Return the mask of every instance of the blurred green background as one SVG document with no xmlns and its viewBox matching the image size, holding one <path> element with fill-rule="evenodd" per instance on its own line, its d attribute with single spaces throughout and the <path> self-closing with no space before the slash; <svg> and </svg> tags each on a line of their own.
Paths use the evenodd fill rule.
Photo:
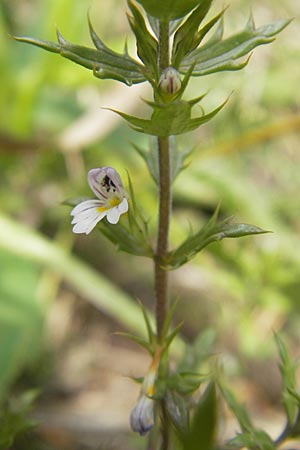
<svg viewBox="0 0 300 450">
<path fill-rule="evenodd" d="M 55 26 L 71 42 L 91 46 L 86 18 L 88 10 L 96 31 L 110 47 L 121 52 L 127 37 L 131 54 L 136 53 L 125 15 L 126 2 L 119 0 L 101 1 L 47 0 L 1 0 L 0 31 L 0 205 L 0 396 L 4 399 L 16 391 L 38 386 L 41 391 L 41 401 L 36 416 L 48 424 L 43 439 L 68 449 L 69 439 L 61 429 L 72 429 L 71 417 L 79 410 L 81 424 L 91 416 L 100 415 L 92 428 L 86 427 L 88 440 L 92 431 L 112 429 L 128 430 L 126 419 L 137 391 L 125 383 L 129 398 L 114 408 L 113 403 L 119 396 L 116 386 L 122 375 L 142 374 L 148 359 L 134 347 L 111 335 L 112 331 L 123 329 L 142 332 L 141 318 L 134 299 L 138 296 L 151 310 L 153 301 L 152 264 L 148 261 L 120 253 L 95 230 L 89 237 L 72 235 L 68 208 L 62 204 L 66 199 L 90 194 L 85 178 L 88 168 L 113 165 L 126 180 L 126 170 L 132 178 L 138 201 L 154 230 L 157 210 L 157 200 L 155 187 L 141 159 L 132 147 L 131 142 L 147 147 L 147 137 L 136 134 L 118 117 L 101 107 L 109 107 L 145 115 L 149 112 L 141 99 L 151 95 L 149 88 L 143 84 L 129 88 L 115 82 L 97 80 L 90 72 L 58 56 L 14 41 L 10 35 L 27 35 L 55 41 Z M 221 201 L 221 216 L 234 215 L 236 221 L 252 223 L 274 233 L 267 235 L 225 241 L 212 245 L 186 266 L 172 274 L 172 286 L 179 299 L 177 318 L 184 321 L 183 336 L 191 343 L 201 332 L 210 337 L 205 342 L 218 352 L 229 374 L 245 379 L 248 393 L 253 381 L 269 404 L 277 404 L 278 380 L 273 330 L 284 333 L 296 354 L 300 335 L 300 204 L 299 149 L 300 111 L 300 16 L 294 0 L 232 0 L 225 16 L 226 34 L 230 34 L 244 26 L 252 9 L 257 25 L 289 17 L 296 17 L 273 43 L 255 50 L 249 64 L 243 71 L 225 73 L 193 79 L 186 96 L 195 96 L 208 91 L 204 103 L 207 111 L 215 107 L 231 93 L 230 101 L 212 122 L 178 140 L 180 149 L 194 148 L 188 169 L 179 176 L 174 185 L 174 214 L 171 233 L 172 244 L 180 243 L 192 227 L 200 227 Z M 97 404 L 79 399 L 81 391 L 102 393 Z M 56 422 L 48 419 L 62 410 L 67 418 L 58 432 Z M 213 12 L 222 8 L 223 2 L 215 1 Z M 264 377 L 272 368 L 274 381 Z M 106 390 L 109 406 L 102 401 Z"/>
</svg>

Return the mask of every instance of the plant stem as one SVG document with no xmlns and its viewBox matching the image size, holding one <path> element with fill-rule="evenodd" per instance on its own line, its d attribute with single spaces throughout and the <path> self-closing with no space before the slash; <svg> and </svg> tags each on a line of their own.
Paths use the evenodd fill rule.
<svg viewBox="0 0 300 450">
<path fill-rule="evenodd" d="M 155 282 L 156 304 L 156 316 L 157 334 L 160 339 L 162 328 L 167 315 L 168 305 L 168 272 L 161 267 L 168 250 L 168 240 L 171 205 L 170 172 L 169 149 L 169 137 L 158 138 L 159 166 L 159 207 L 158 234 L 155 261 Z M 169 65 L 169 28 L 168 23 L 162 22 L 160 24 L 158 64 L 160 73 Z"/>
<path fill-rule="evenodd" d="M 158 138 L 159 162 L 159 212 L 158 235 L 155 262 L 155 280 L 156 302 L 156 320 L 158 337 L 161 337 L 161 334 L 164 322 L 166 318 L 168 307 L 168 272 L 161 267 L 168 250 L 168 237 L 170 214 L 171 195 L 170 190 L 170 178 L 169 155 L 169 142 L 168 138 Z"/>
<path fill-rule="evenodd" d="M 162 334 L 163 326 L 167 316 L 169 295 L 168 282 L 168 271 L 162 268 L 164 260 L 168 251 L 168 243 L 169 227 L 171 211 L 171 193 L 170 170 L 169 141 L 169 137 L 158 137 L 159 169 L 159 207 L 158 230 L 157 244 L 155 258 L 155 282 L 156 304 L 156 319 L 157 333 L 159 340 L 162 340 Z M 159 31 L 158 52 L 158 61 L 159 73 L 169 66 L 169 22 L 161 22 Z M 168 450 L 169 446 L 169 423 L 165 401 L 163 398 L 160 402 L 161 426 L 161 449 Z M 168 369 L 167 359 L 164 370 L 166 376 Z"/>
</svg>

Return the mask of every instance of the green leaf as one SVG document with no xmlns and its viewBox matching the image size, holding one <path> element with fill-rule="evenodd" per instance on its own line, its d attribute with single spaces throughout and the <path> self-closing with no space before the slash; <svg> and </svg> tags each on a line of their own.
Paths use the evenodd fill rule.
<svg viewBox="0 0 300 450">
<path fill-rule="evenodd" d="M 134 234 L 126 227 L 120 222 L 116 224 L 112 225 L 105 220 L 99 223 L 98 227 L 102 233 L 104 235 L 113 243 L 116 245 L 119 250 L 138 256 L 143 256 L 152 258 L 153 252 L 148 242 L 146 242 L 143 236 L 138 233 Z"/>
<path fill-rule="evenodd" d="M 218 385 L 228 406 L 238 420 L 240 426 L 242 431 L 246 433 L 246 432 L 251 433 L 254 429 L 250 418 L 245 406 L 238 402 L 233 393 L 224 383 L 218 380 Z"/>
<path fill-rule="evenodd" d="M 168 381 L 168 387 L 173 390 L 177 391 L 179 393 L 184 395 L 191 394 L 198 389 L 202 382 L 207 381 L 207 375 L 203 375 L 198 373 L 186 372 L 180 372 L 173 375 L 169 376 Z"/>
<path fill-rule="evenodd" d="M 200 0 L 141 0 L 137 0 L 144 8 L 147 13 L 155 17 L 165 21 L 177 19 L 186 15 L 202 1 Z"/>
<path fill-rule="evenodd" d="M 229 441 L 230 446 L 239 448 L 241 447 L 245 447 L 249 449 L 258 450 L 256 449 L 265 450 L 273 450 L 277 448 L 268 434 L 262 430 L 255 430 L 251 433 L 237 434 L 237 436 Z"/>
<path fill-rule="evenodd" d="M 156 138 L 150 136 L 150 147 L 148 150 L 140 148 L 134 144 L 132 144 L 135 149 L 144 160 L 148 168 L 150 174 L 157 185 L 159 184 L 159 173 L 158 150 L 158 142 Z M 185 162 L 188 157 L 192 152 L 192 150 L 179 150 L 177 146 L 176 139 L 174 136 L 170 136 L 169 142 L 170 144 L 170 179 L 172 183 L 178 175 L 186 166 Z"/>
<path fill-rule="evenodd" d="M 27 37 L 14 37 L 18 41 L 31 44 L 62 56 L 88 69 L 93 71 L 94 76 L 101 79 L 105 79 L 109 78 L 117 80 L 129 85 L 145 81 L 142 66 L 133 59 L 127 53 L 121 54 L 117 53 L 105 46 L 95 32 L 90 22 L 89 23 L 91 37 L 96 47 L 96 49 L 86 47 L 73 44 L 64 39 L 61 34 L 57 31 L 58 43 Z"/>
<path fill-rule="evenodd" d="M 171 333 L 167 336 L 165 341 L 164 344 L 166 349 L 168 349 L 171 344 L 175 338 L 178 334 L 182 327 L 183 323 L 182 321 L 181 323 L 177 325 Z"/>
<path fill-rule="evenodd" d="M 138 118 L 116 110 L 110 109 L 114 112 L 118 114 L 126 120 L 135 131 L 160 137 L 164 137 L 182 134 L 194 130 L 211 119 L 223 108 L 227 101 L 227 100 L 214 110 L 207 114 L 195 118 L 191 118 L 192 107 L 204 96 L 199 97 L 199 98 L 188 101 L 177 101 L 167 104 L 158 104 L 150 102 L 147 102 L 154 110 L 150 120 Z"/>
<path fill-rule="evenodd" d="M 239 434 L 229 442 L 230 445 L 238 447 L 245 446 L 250 449 L 257 450 L 257 449 L 264 450 L 274 450 L 276 447 L 268 434 L 262 430 L 258 429 L 254 427 L 246 409 L 244 405 L 237 401 L 232 391 L 227 388 L 224 383 L 218 380 L 218 385 L 228 406 L 235 416 L 238 421 L 242 431 L 243 432 Z"/>
<path fill-rule="evenodd" d="M 213 242 L 221 240 L 225 238 L 235 238 L 250 235 L 269 233 L 256 226 L 242 223 L 229 223 L 228 219 L 219 223 L 216 222 L 216 212 L 209 222 L 200 229 L 200 231 L 190 236 L 176 249 L 169 253 L 165 262 L 165 267 L 171 270 L 181 266 L 191 259 L 204 248 Z"/>
<path fill-rule="evenodd" d="M 156 344 L 156 336 L 153 330 L 151 320 L 146 309 L 140 300 L 138 302 L 142 312 L 146 327 L 147 331 L 148 338 L 149 342 L 152 346 L 155 344 Z"/>
<path fill-rule="evenodd" d="M 212 381 L 206 389 L 200 400 L 195 412 L 189 433 L 184 438 L 184 442 L 183 449 L 186 450 L 203 450 L 209 450 L 213 448 L 214 440 L 216 429 L 217 415 L 216 392 L 214 383 Z"/>
<path fill-rule="evenodd" d="M 144 160 L 148 168 L 150 174 L 154 181 L 158 186 L 159 182 L 159 174 L 158 151 L 158 146 L 157 139 L 150 137 L 150 148 L 146 150 L 146 149 L 140 147 L 133 143 L 132 144 L 133 147 Z"/>
<path fill-rule="evenodd" d="M 142 347 L 147 350 L 150 354 L 151 355 L 153 355 L 153 349 L 151 345 L 146 340 L 139 336 L 134 335 L 126 332 L 117 332 L 113 334 L 115 334 L 119 336 L 124 337 L 134 342 Z"/>
<path fill-rule="evenodd" d="M 283 401 L 289 425 L 293 425 L 295 420 L 299 404 L 292 392 L 296 392 L 296 372 L 298 364 L 297 361 L 293 361 L 289 355 L 286 347 L 283 341 L 280 336 L 276 333 L 274 333 L 275 340 L 280 358 L 280 364 L 279 366 L 282 377 L 283 386 L 282 393 Z"/>
<path fill-rule="evenodd" d="M 137 53 L 142 62 L 144 63 L 148 70 L 151 69 L 152 74 L 154 74 L 156 79 L 158 79 L 157 65 L 158 55 L 158 45 L 157 41 L 149 32 L 145 21 L 143 16 L 140 11 L 132 1 L 128 0 L 128 5 L 133 16 L 128 15 L 128 20 L 131 28 L 136 38 Z"/>
<path fill-rule="evenodd" d="M 174 36 L 172 54 L 172 67 L 178 68 L 183 57 L 199 46 L 202 36 L 198 32 L 198 28 L 208 12 L 212 4 L 212 0 L 203 0 L 199 6 L 195 9 L 185 21 L 177 30 Z"/>
<path fill-rule="evenodd" d="M 0 412 L 0 421 L 1 425 L 0 432 L 0 449 L 7 449 L 12 447 L 16 438 L 26 433 L 37 425 L 27 417 L 33 403 L 37 396 L 37 391 L 27 391 L 17 398 L 10 398 Z"/>
<path fill-rule="evenodd" d="M 292 20 L 280 20 L 274 23 L 255 28 L 252 18 L 248 22 L 246 28 L 242 31 L 223 40 L 223 25 L 221 24 L 213 38 L 204 45 L 192 51 L 183 59 L 179 69 L 182 74 L 186 72 L 192 64 L 195 64 L 193 76 L 200 76 L 226 70 L 238 70 L 244 67 L 247 63 L 249 58 L 241 62 L 237 61 L 248 54 L 257 46 L 270 43 L 275 39 L 275 35 L 282 31 Z"/>
</svg>

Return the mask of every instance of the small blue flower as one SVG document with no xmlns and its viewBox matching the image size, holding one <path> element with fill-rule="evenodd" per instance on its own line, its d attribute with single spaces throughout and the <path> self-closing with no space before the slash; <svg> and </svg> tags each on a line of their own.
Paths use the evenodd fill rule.
<svg viewBox="0 0 300 450">
<path fill-rule="evenodd" d="M 142 393 L 138 400 L 131 413 L 130 418 L 130 424 L 133 431 L 138 432 L 142 436 L 146 434 L 154 425 L 154 400 L 153 400 Z"/>
</svg>

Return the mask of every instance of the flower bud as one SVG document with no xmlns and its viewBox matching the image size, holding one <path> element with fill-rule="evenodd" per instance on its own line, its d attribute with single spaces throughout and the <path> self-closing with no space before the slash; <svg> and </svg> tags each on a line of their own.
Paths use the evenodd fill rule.
<svg viewBox="0 0 300 450">
<path fill-rule="evenodd" d="M 154 425 L 154 401 L 143 393 L 139 398 L 136 404 L 131 412 L 130 419 L 130 424 L 133 431 L 139 432 L 141 436 L 145 435 Z"/>
<path fill-rule="evenodd" d="M 140 394 L 138 400 L 130 414 L 130 424 L 133 431 L 138 432 L 143 436 L 154 426 L 154 410 L 155 400 L 152 398 L 155 392 L 155 382 L 157 374 L 157 370 L 160 359 L 161 350 L 159 349 L 155 354 L 152 361 L 149 369 L 147 373 L 144 378 L 142 385 Z"/>
<path fill-rule="evenodd" d="M 181 81 L 180 76 L 177 70 L 172 67 L 167 67 L 162 73 L 160 77 L 159 84 L 159 88 L 162 93 L 166 94 L 173 95 L 179 91 L 181 87 Z"/>
</svg>

